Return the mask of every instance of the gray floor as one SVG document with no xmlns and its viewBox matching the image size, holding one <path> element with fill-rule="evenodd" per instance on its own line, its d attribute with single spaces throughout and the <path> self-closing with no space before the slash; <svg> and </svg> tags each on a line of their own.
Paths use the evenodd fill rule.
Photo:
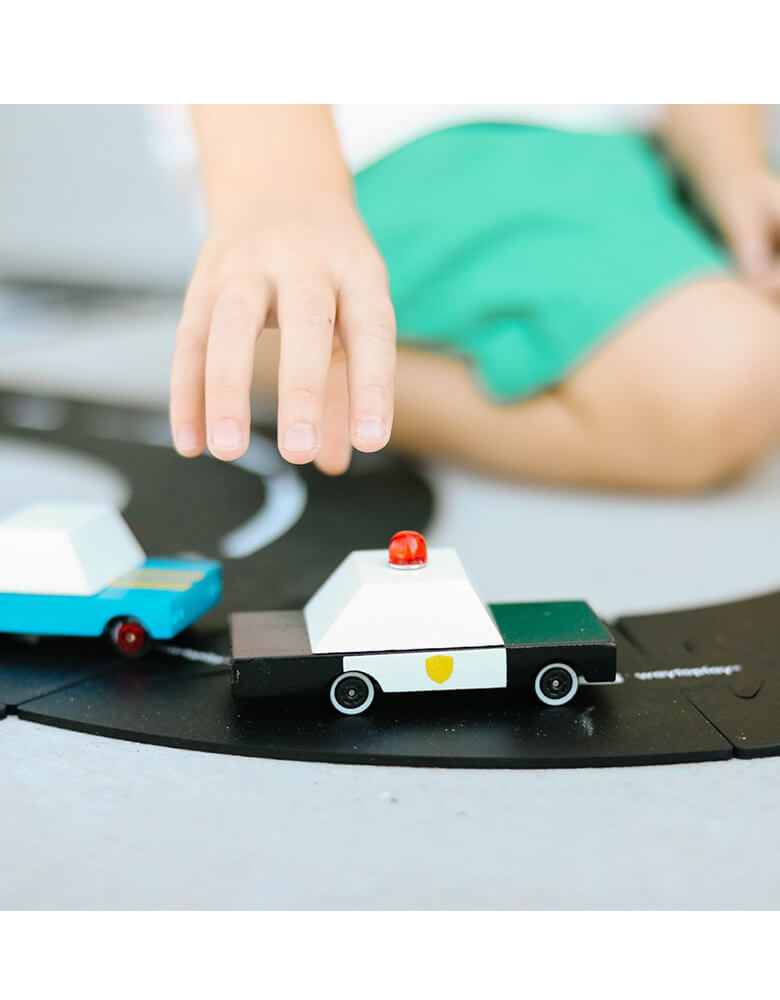
<svg viewBox="0 0 780 1000">
<path fill-rule="evenodd" d="M 776 907 L 780 899 L 780 864 L 774 834 L 780 820 L 780 760 L 601 770 L 517 772 L 447 771 L 305 764 L 224 757 L 111 741 L 10 720 L 0 721 L 0 866 L 0 905 L 7 907 L 210 908 L 255 907 L 458 908 L 481 907 Z M 780 586 L 780 462 L 775 461 L 738 488 L 698 500 L 643 499 L 569 493 L 491 482 L 444 467 L 429 470 L 440 500 L 431 540 L 456 544 L 486 599 L 586 595 L 603 614 L 684 606 L 754 593 Z M 153 405 L 164 403 L 174 306 L 160 302 L 84 313 L 75 324 L 73 314 L 38 315 L 29 336 L 6 340 L 0 385 L 42 388 Z M 81 489 L 121 498 L 124 486 L 104 468 L 84 468 Z M 47 463 L 24 479 L 32 490 L 48 479 L 61 488 L 56 464 Z M 14 455 L 0 440 L 0 482 Z"/>
</svg>

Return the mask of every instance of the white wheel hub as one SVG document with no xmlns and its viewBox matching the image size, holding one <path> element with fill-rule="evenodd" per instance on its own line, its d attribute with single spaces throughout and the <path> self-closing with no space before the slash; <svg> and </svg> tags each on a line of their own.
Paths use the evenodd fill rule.
<svg viewBox="0 0 780 1000">
<path fill-rule="evenodd" d="M 542 668 L 537 674 L 534 685 L 535 692 L 540 701 L 545 704 L 553 706 L 566 704 L 574 697 L 578 690 L 579 682 L 577 674 L 568 664 L 560 663 L 552 663 Z"/>
<path fill-rule="evenodd" d="M 359 714 L 367 710 L 373 702 L 375 695 L 375 685 L 369 676 L 359 671 L 350 671 L 342 674 L 333 681 L 330 688 L 330 700 L 335 709 L 345 715 Z"/>
</svg>

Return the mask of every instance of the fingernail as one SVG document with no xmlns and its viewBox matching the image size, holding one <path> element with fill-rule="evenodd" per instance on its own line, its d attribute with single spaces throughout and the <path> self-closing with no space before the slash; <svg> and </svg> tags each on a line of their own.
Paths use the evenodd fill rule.
<svg viewBox="0 0 780 1000">
<path fill-rule="evenodd" d="M 178 450 L 183 451 L 190 451 L 196 449 L 199 443 L 197 431 L 192 424 L 183 424 L 176 429 L 175 434 L 175 444 Z"/>
<path fill-rule="evenodd" d="M 230 450 L 237 448 L 240 444 L 243 437 L 238 422 L 232 419 L 222 418 L 217 421 L 214 427 L 212 440 L 213 446 L 219 449 Z"/>
<path fill-rule="evenodd" d="M 285 450 L 293 452 L 307 452 L 313 450 L 316 445 L 316 438 L 314 429 L 311 425 L 304 423 L 296 423 L 291 426 L 286 433 L 283 442 Z"/>
<path fill-rule="evenodd" d="M 379 441 L 384 439 L 386 432 L 384 423 L 380 419 L 371 417 L 363 419 L 357 422 L 355 429 L 355 436 L 362 441 Z"/>
</svg>

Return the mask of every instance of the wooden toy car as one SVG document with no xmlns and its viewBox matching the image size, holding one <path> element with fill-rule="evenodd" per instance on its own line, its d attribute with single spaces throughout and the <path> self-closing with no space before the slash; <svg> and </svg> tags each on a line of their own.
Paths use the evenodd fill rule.
<svg viewBox="0 0 780 1000">
<path fill-rule="evenodd" d="M 0 522 L 0 632 L 40 636 L 108 636 L 118 652 L 134 658 L 146 652 L 152 640 L 173 638 L 220 601 L 222 590 L 220 563 L 202 560 L 148 559 L 117 510 L 102 504 L 41 504 L 23 510 Z"/>
<path fill-rule="evenodd" d="M 231 615 L 234 696 L 241 699 L 319 691 L 328 692 L 333 708 L 346 715 L 363 713 L 380 693 L 506 688 L 528 688 L 546 705 L 562 705 L 574 698 L 581 680 L 606 683 L 616 679 L 616 647 L 613 635 L 584 601 L 484 605 L 472 587 L 454 549 L 428 549 L 420 533 L 405 531 L 394 535 L 388 550 L 357 551 L 348 556 L 300 611 L 273 611 Z"/>
</svg>

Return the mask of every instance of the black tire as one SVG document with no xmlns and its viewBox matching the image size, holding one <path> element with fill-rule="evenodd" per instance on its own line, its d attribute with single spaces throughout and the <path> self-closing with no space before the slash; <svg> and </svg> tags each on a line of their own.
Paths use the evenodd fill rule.
<svg viewBox="0 0 780 1000">
<path fill-rule="evenodd" d="M 577 693 L 579 682 L 577 674 L 568 664 L 558 663 L 553 663 L 545 666 L 537 673 L 534 684 L 534 689 L 538 699 L 546 705 L 562 705 L 572 700 Z"/>
<path fill-rule="evenodd" d="M 130 659 L 138 659 L 147 653 L 151 645 L 151 636 L 147 628 L 137 619 L 130 617 L 124 617 L 113 620 L 109 625 L 107 631 L 110 640 L 115 649 L 124 657 Z"/>
<path fill-rule="evenodd" d="M 340 713 L 346 715 L 353 715 L 360 714 L 368 709 L 374 701 L 376 690 L 375 682 L 367 675 L 356 671 L 351 671 L 342 674 L 335 678 L 330 687 L 330 699 L 333 706 Z"/>
</svg>

